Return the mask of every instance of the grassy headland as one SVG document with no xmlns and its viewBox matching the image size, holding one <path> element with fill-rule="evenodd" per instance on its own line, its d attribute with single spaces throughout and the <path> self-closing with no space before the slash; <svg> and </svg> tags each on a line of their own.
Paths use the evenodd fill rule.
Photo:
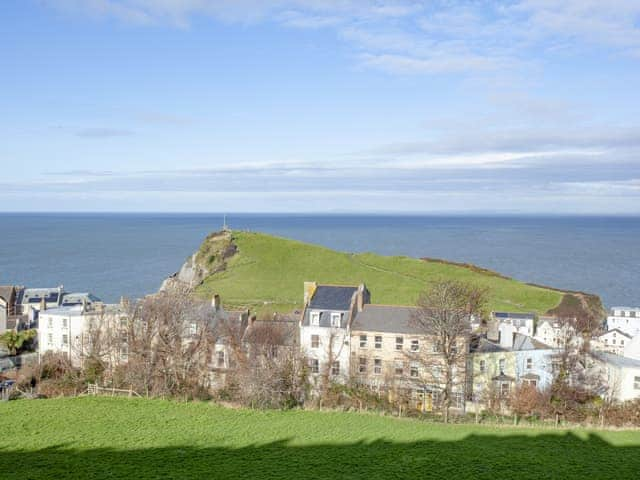
<svg viewBox="0 0 640 480">
<path fill-rule="evenodd" d="M 288 311 L 302 306 L 302 286 L 304 281 L 334 284 L 357 284 L 364 281 L 372 293 L 372 303 L 404 305 L 412 305 L 430 280 L 438 278 L 467 279 L 490 289 L 490 307 L 495 310 L 545 313 L 559 306 L 566 293 L 554 289 L 526 284 L 485 269 L 433 259 L 419 259 L 401 256 L 383 256 L 370 253 L 354 254 L 335 251 L 324 247 L 259 233 L 240 232 L 212 235 L 206 239 L 196 257 L 197 262 L 207 262 L 211 265 L 197 291 L 205 297 L 219 292 L 226 305 L 248 307 L 260 309 L 267 305 L 273 310 Z"/>
</svg>

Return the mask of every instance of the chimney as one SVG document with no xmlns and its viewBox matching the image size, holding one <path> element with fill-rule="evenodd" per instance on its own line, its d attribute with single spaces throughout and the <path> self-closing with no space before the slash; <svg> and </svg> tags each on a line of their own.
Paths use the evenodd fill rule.
<svg viewBox="0 0 640 480">
<path fill-rule="evenodd" d="M 251 316 L 250 316 L 248 320 L 248 324 L 250 327 L 253 326 L 253 325 L 256 320 L 256 316 L 255 314 Z"/>
<path fill-rule="evenodd" d="M 40 301 L 40 311 L 45 311 L 46 309 L 46 300 L 44 296 L 43 296 Z"/>
<path fill-rule="evenodd" d="M 314 294 L 316 289 L 317 289 L 317 283 L 315 282 L 304 282 L 304 304 L 307 305 L 310 301 Z"/>
<path fill-rule="evenodd" d="M 365 288 L 364 284 L 360 284 L 357 291 L 357 312 L 362 312 L 364 304 L 364 292 Z"/>
<path fill-rule="evenodd" d="M 211 304 L 215 311 L 216 311 L 220 310 L 221 306 L 221 302 L 220 297 L 218 294 L 214 294 Z"/>
</svg>

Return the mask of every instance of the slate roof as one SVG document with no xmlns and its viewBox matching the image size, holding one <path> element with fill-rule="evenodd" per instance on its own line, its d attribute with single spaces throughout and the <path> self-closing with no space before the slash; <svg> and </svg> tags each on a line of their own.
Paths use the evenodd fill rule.
<svg viewBox="0 0 640 480">
<path fill-rule="evenodd" d="M 59 303 L 61 290 L 59 286 L 55 288 L 28 288 L 21 291 L 17 300 L 16 303 L 23 304 L 35 304 L 39 303 L 43 297 L 47 303 Z"/>
<path fill-rule="evenodd" d="M 90 293 L 70 293 L 66 294 L 63 294 L 62 302 L 62 306 L 82 305 L 84 300 L 88 304 L 102 301 L 97 297 Z"/>
<path fill-rule="evenodd" d="M 408 334 L 415 333 L 420 333 L 411 323 L 412 316 L 417 309 L 416 307 L 394 306 L 366 304 L 361 312 L 357 313 L 352 326 L 352 330 L 358 330 L 380 332 Z"/>
<path fill-rule="evenodd" d="M 517 351 L 530 350 L 543 349 L 552 349 L 552 347 L 545 344 L 531 337 L 522 334 L 516 333 L 514 336 L 512 351 Z"/>
<path fill-rule="evenodd" d="M 613 328 L 615 329 L 611 329 L 604 333 L 598 336 L 598 338 L 600 338 L 612 332 L 616 332 L 621 335 L 626 337 L 629 339 L 633 338 L 632 336 L 617 328 Z"/>
<path fill-rule="evenodd" d="M 358 291 L 358 286 L 340 286 L 318 285 L 309 304 L 309 308 L 323 310 L 339 310 L 346 311 L 350 309 L 352 299 L 354 294 Z"/>
<path fill-rule="evenodd" d="M 510 350 L 502 347 L 498 344 L 490 341 L 485 338 L 479 338 L 476 346 L 475 344 L 471 349 L 471 353 L 484 353 L 501 352 L 505 352 Z"/>
<path fill-rule="evenodd" d="M 526 320 L 531 319 L 531 320 L 535 319 L 535 313 L 522 313 L 500 312 L 492 312 L 492 316 L 495 318 L 502 319 L 510 318 L 511 319 L 522 319 Z"/>
<path fill-rule="evenodd" d="M 597 358 L 605 362 L 615 366 L 622 367 L 640 368 L 640 360 L 633 359 L 631 358 L 613 354 L 601 352 L 595 352 L 591 354 Z"/>
</svg>

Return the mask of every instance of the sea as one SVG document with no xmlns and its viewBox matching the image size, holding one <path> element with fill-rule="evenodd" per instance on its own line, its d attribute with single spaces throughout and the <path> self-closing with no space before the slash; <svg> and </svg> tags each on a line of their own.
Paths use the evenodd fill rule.
<svg viewBox="0 0 640 480">
<path fill-rule="evenodd" d="M 226 221 L 231 229 L 259 231 L 321 245 L 342 251 L 438 258 L 475 264 L 523 281 L 599 294 L 607 306 L 640 305 L 640 217 L 566 216 L 461 216 L 314 214 L 227 214 Z M 67 291 L 91 292 L 108 302 L 117 302 L 122 295 L 137 298 L 157 290 L 164 278 L 177 271 L 188 256 L 195 251 L 208 233 L 222 229 L 224 219 L 223 214 L 85 213 L 0 213 L 0 284 L 14 284 L 35 287 L 64 285 Z"/>
</svg>

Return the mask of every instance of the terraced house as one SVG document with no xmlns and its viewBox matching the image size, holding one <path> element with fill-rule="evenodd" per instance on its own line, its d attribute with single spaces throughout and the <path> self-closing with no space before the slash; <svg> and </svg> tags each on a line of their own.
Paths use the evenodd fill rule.
<svg viewBox="0 0 640 480">
<path fill-rule="evenodd" d="M 382 392 L 387 392 L 392 399 L 401 397 L 409 400 L 414 407 L 420 410 L 429 411 L 439 402 L 443 388 L 443 373 L 445 366 L 444 358 L 436 341 L 418 328 L 413 320 L 418 310 L 416 307 L 366 304 L 356 316 L 351 329 L 351 369 L 353 378 Z M 464 409 L 464 361 L 455 367 L 452 396 L 453 408 Z M 466 340 L 461 339 L 458 348 L 460 352 L 466 351 Z"/>
</svg>

